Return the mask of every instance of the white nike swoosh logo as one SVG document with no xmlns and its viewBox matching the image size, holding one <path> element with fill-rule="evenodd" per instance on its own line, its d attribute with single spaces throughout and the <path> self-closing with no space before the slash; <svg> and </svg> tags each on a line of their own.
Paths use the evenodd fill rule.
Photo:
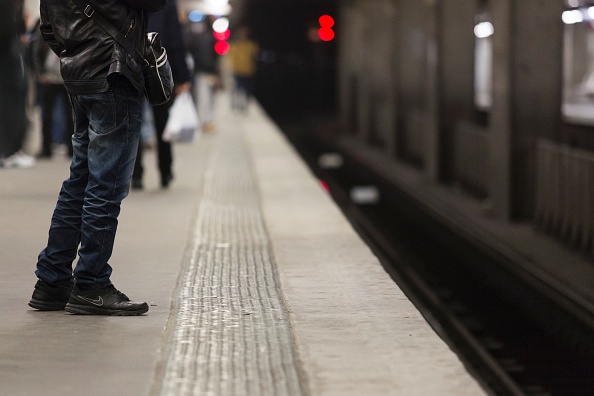
<svg viewBox="0 0 594 396">
<path fill-rule="evenodd" d="M 78 295 L 77 296 L 78 298 L 85 301 L 97 306 L 102 306 L 103 304 L 103 300 L 101 296 L 96 300 L 95 300 Z"/>
</svg>

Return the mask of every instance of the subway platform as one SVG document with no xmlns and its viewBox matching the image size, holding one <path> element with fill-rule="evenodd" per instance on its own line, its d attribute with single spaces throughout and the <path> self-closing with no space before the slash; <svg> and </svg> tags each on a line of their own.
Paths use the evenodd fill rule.
<svg viewBox="0 0 594 396">
<path fill-rule="evenodd" d="M 123 204 L 112 263 L 114 284 L 133 299 L 150 302 L 150 311 L 141 317 L 104 317 L 71 315 L 64 312 L 38 312 L 27 306 L 35 281 L 34 269 L 37 255 L 44 246 L 51 215 L 61 183 L 68 173 L 68 161 L 62 157 L 39 163 L 31 170 L 0 170 L 0 395 L 271 395 L 480 395 L 486 393 L 395 284 L 275 126 L 255 103 L 246 115 L 230 113 L 227 96 L 219 97 L 218 132 L 200 136 L 193 144 L 175 146 L 175 179 L 170 189 L 160 190 L 154 156 L 151 152 L 143 159 L 146 170 L 145 190 L 132 192 Z"/>
</svg>

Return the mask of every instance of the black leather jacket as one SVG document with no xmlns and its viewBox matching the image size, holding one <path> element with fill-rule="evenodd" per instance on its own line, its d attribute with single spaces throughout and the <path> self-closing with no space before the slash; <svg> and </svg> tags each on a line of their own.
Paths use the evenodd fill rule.
<svg viewBox="0 0 594 396">
<path fill-rule="evenodd" d="M 118 43 L 90 18 L 86 16 L 83 10 L 72 0 L 41 0 L 40 5 L 41 22 L 40 27 L 41 35 L 51 48 L 61 58 L 61 72 L 67 91 L 71 94 L 106 92 L 110 89 L 108 76 L 117 73 L 124 75 L 141 93 L 143 89 L 143 79 L 140 65 L 135 62 Z M 85 0 L 91 7 L 124 34 L 140 50 L 144 45 L 146 26 L 146 11 L 159 11 L 165 6 L 166 0 Z"/>
</svg>

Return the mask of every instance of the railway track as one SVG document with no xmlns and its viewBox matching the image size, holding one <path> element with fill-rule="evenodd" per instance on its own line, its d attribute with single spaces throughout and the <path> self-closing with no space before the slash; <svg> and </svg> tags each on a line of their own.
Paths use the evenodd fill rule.
<svg viewBox="0 0 594 396">
<path fill-rule="evenodd" d="M 458 354 L 470 370 L 491 393 L 498 395 L 594 395 L 594 325 L 588 314 L 568 307 L 563 297 L 550 292 L 513 272 L 513 263 L 507 263 L 484 246 L 478 246 L 434 216 L 422 205 L 345 153 L 341 153 L 332 144 L 315 138 L 299 128 L 284 128 L 289 138 L 313 171 L 325 184 L 333 197 L 354 226 L 374 251 L 392 277 L 440 335 Z M 320 167 L 320 155 L 333 152 L 336 166 Z"/>
</svg>

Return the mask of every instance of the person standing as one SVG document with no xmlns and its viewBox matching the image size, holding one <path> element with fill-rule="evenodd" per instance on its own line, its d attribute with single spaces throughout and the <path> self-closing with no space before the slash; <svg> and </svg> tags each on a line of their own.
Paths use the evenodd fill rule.
<svg viewBox="0 0 594 396">
<path fill-rule="evenodd" d="M 234 86 L 231 97 L 231 105 L 234 110 L 246 111 L 253 91 L 253 80 L 256 73 L 257 57 L 259 50 L 257 43 L 250 39 L 250 31 L 248 27 L 244 26 L 238 30 L 236 40 L 231 44 L 229 54 L 231 58 L 231 64 L 234 81 Z"/>
<path fill-rule="evenodd" d="M 69 156 L 72 156 L 72 141 L 71 136 L 73 132 L 73 128 L 72 113 L 69 105 L 68 94 L 64 86 L 60 71 L 60 61 L 58 56 L 50 50 L 49 45 L 39 38 L 38 40 L 33 41 L 33 66 L 40 91 L 40 99 L 42 118 L 42 149 L 36 158 L 51 158 L 53 153 L 52 147 L 54 142 L 54 111 L 60 99 L 62 103 L 61 109 L 64 111 L 63 118 L 64 122 L 59 125 L 67 147 Z"/>
<path fill-rule="evenodd" d="M 0 167 L 9 168 L 29 168 L 35 165 L 34 159 L 21 151 L 25 139 L 27 127 L 26 108 L 27 83 L 23 60 L 23 48 L 19 35 L 25 33 L 25 25 L 23 11 L 23 2 L 19 0 L 0 0 L 0 59 L 0 119 Z"/>
<path fill-rule="evenodd" d="M 141 129 L 143 80 L 141 68 L 90 16 L 96 11 L 118 29 L 140 50 L 144 44 L 146 28 L 146 11 L 157 11 L 165 7 L 165 0 L 88 0 L 88 6 L 83 10 L 72 0 L 40 0 L 41 36 L 61 59 L 61 74 L 71 102 L 74 118 L 73 152 L 69 178 L 63 183 L 51 222 L 47 245 L 39 254 L 35 273 L 38 278 L 29 306 L 39 310 L 62 310 L 76 314 L 119 315 L 141 315 L 149 310 L 147 302 L 133 302 L 124 294 L 115 288 L 110 279 L 112 268 L 108 262 L 112 254 L 121 202 L 128 194 Z M 78 252 L 79 259 L 73 271 L 72 266 Z"/>
<path fill-rule="evenodd" d="M 202 130 L 208 133 L 215 132 L 216 128 L 215 121 L 215 102 L 217 90 L 222 89 L 222 82 L 219 62 L 219 58 L 215 50 L 216 40 L 212 26 L 215 17 L 209 16 L 205 21 L 198 23 L 188 23 L 188 48 L 194 61 L 194 79 L 195 83 L 194 88 L 195 93 L 194 96 L 197 102 L 198 115 L 202 125 Z"/>
<path fill-rule="evenodd" d="M 175 85 L 175 96 L 179 95 L 190 90 L 191 84 L 191 76 L 185 58 L 186 53 L 182 29 L 178 17 L 178 12 L 175 0 L 169 0 L 162 12 L 149 14 L 148 23 L 148 29 L 159 33 L 163 46 L 167 49 L 168 60 L 170 64 Z M 161 187 L 167 189 L 173 178 L 172 165 L 173 161 L 172 144 L 163 140 L 163 134 L 169 115 L 169 110 L 176 97 L 172 97 L 168 102 L 162 105 L 152 107 L 157 143 L 157 153 Z M 132 178 L 132 189 L 143 189 L 142 179 L 143 175 L 142 156 L 143 146 L 139 145 Z"/>
</svg>

